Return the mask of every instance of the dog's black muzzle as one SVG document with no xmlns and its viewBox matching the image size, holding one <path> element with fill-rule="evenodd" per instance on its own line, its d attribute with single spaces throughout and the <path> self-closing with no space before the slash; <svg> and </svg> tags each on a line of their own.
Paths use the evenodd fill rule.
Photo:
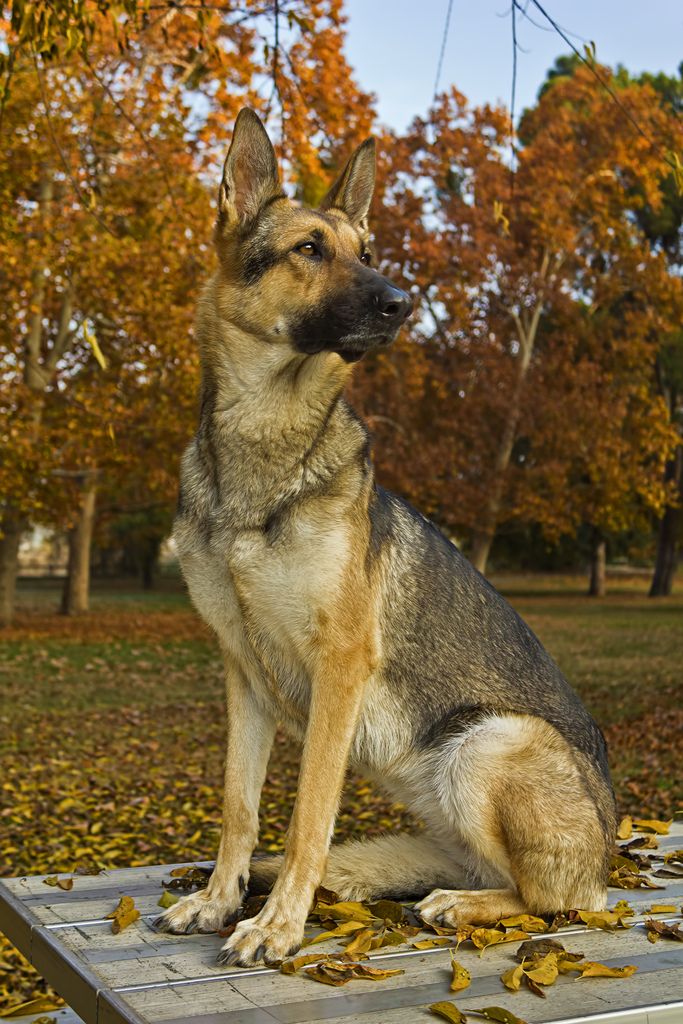
<svg viewBox="0 0 683 1024">
<path fill-rule="evenodd" d="M 413 301 L 410 295 L 393 285 L 374 270 L 364 267 L 358 267 L 351 282 L 343 292 L 331 296 L 324 307 L 307 315 L 290 328 L 292 338 L 299 351 L 312 354 L 324 351 L 335 351 L 348 362 L 355 362 L 372 349 L 389 345 L 394 339 L 399 329 L 413 310 Z"/>
</svg>

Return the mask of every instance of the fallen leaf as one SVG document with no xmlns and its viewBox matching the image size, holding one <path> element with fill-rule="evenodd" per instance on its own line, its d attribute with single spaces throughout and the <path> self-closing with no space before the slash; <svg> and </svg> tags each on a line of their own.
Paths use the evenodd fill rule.
<svg viewBox="0 0 683 1024">
<path fill-rule="evenodd" d="M 111 929 L 114 934 L 118 934 L 127 927 L 132 924 L 140 918 L 140 912 L 135 907 L 133 898 L 128 896 L 122 896 L 115 910 L 105 916 L 112 921 Z"/>
<path fill-rule="evenodd" d="M 65 1005 L 63 1000 L 49 996 L 41 996 L 36 998 L 13 1006 L 1 1012 L 0 1013 L 0 1018 L 5 1019 L 10 1019 L 27 1015 L 60 1009 Z"/>
<path fill-rule="evenodd" d="M 615 968 L 596 962 L 586 962 L 575 966 L 581 973 L 581 977 L 596 977 L 619 978 L 624 978 L 632 976 L 637 970 L 637 966 L 629 965 L 623 967 Z"/>
<path fill-rule="evenodd" d="M 354 933 L 353 937 L 348 942 L 345 946 L 345 952 L 348 956 L 353 957 L 366 953 L 370 950 L 372 941 L 378 934 L 372 929 L 360 929 Z"/>
<path fill-rule="evenodd" d="M 312 913 L 324 919 L 330 918 L 336 920 L 362 922 L 370 923 L 374 916 L 369 909 L 359 902 L 351 901 L 328 904 L 321 905 L 319 914 L 317 906 Z"/>
<path fill-rule="evenodd" d="M 307 967 L 302 970 L 305 975 L 315 981 L 325 984 L 336 986 L 344 985 L 352 979 L 380 981 L 405 972 L 401 969 L 388 969 L 374 968 L 362 963 L 353 963 L 328 960 L 320 963 L 314 967 Z"/>
<path fill-rule="evenodd" d="M 395 924 L 401 924 L 405 916 L 405 909 L 400 903 L 389 900 L 381 900 L 373 904 L 369 904 L 367 909 L 371 912 L 373 916 L 381 920 L 387 920 Z"/>
<path fill-rule="evenodd" d="M 671 904 L 654 904 L 649 908 L 649 913 L 676 913 L 676 906 Z"/>
<path fill-rule="evenodd" d="M 665 821 L 654 819 L 633 819 L 633 826 L 635 830 L 650 832 L 660 835 L 668 835 L 673 819 Z"/>
<path fill-rule="evenodd" d="M 332 938 L 347 936 L 357 931 L 365 929 L 366 925 L 364 923 L 356 921 L 344 921 L 333 929 L 311 937 L 303 942 L 302 947 L 308 946 L 322 942 Z"/>
<path fill-rule="evenodd" d="M 497 929 L 475 928 L 469 937 L 475 946 L 480 949 L 483 953 L 485 949 L 492 945 L 529 938 L 528 933 L 517 929 L 507 932 L 503 932 Z"/>
<path fill-rule="evenodd" d="M 493 1006 L 474 1010 L 468 1010 L 468 1012 L 476 1013 L 484 1017 L 485 1019 L 497 1022 L 497 1024 L 528 1024 L 523 1020 L 507 1009 Z"/>
<path fill-rule="evenodd" d="M 621 899 L 614 905 L 613 911 L 622 917 L 633 916 L 635 915 L 635 911 L 625 899 Z"/>
<path fill-rule="evenodd" d="M 73 878 L 60 878 L 56 876 L 49 876 L 43 879 L 43 884 L 54 887 L 58 887 L 65 891 L 70 891 L 73 887 Z"/>
<path fill-rule="evenodd" d="M 157 905 L 162 908 L 165 909 L 169 908 L 179 901 L 180 897 L 167 890 L 166 890 L 158 901 Z"/>
<path fill-rule="evenodd" d="M 528 968 L 524 968 L 526 975 L 538 984 L 546 986 L 553 985 L 558 976 L 558 969 L 557 965 L 558 955 L 554 952 L 550 952 L 544 957 L 536 961 Z"/>
<path fill-rule="evenodd" d="M 584 922 L 589 928 L 597 928 L 608 931 L 613 931 L 619 928 L 625 929 L 631 927 L 623 922 L 624 915 L 615 911 L 610 911 L 592 912 L 579 910 L 577 913 L 580 920 Z"/>
<path fill-rule="evenodd" d="M 548 938 L 533 940 L 529 940 L 522 943 L 516 952 L 515 957 L 518 961 L 522 962 L 526 959 L 537 958 L 551 952 L 566 953 L 565 948 L 559 941 Z"/>
<path fill-rule="evenodd" d="M 412 943 L 413 948 L 421 950 L 429 949 L 439 947 L 445 947 L 452 944 L 452 938 L 444 936 Z"/>
<path fill-rule="evenodd" d="M 286 974 L 295 974 L 301 968 L 310 964 L 322 962 L 329 957 L 329 954 L 309 954 L 282 961 L 279 968 L 281 973 Z"/>
<path fill-rule="evenodd" d="M 631 816 L 625 816 L 621 821 L 617 830 L 617 838 L 623 840 L 631 838 L 633 831 L 633 820 Z"/>
<path fill-rule="evenodd" d="M 471 975 L 469 971 L 455 960 L 452 953 L 451 955 L 452 977 L 450 988 L 451 992 L 458 992 L 467 988 L 471 982 Z"/>
<path fill-rule="evenodd" d="M 517 915 L 517 916 L 501 919 L 498 923 L 506 928 L 517 927 L 522 929 L 527 932 L 534 933 L 545 932 L 548 928 L 548 924 L 544 919 L 530 915 Z"/>
<path fill-rule="evenodd" d="M 511 968 L 501 975 L 501 980 L 506 987 L 512 991 L 519 991 L 524 975 L 523 965 L 519 965 Z"/>
<path fill-rule="evenodd" d="M 429 1005 L 429 1009 L 432 1013 L 449 1021 L 453 1024 L 466 1024 L 467 1019 L 463 1013 L 452 1002 L 442 1001 Z"/>
<path fill-rule="evenodd" d="M 647 919 L 644 923 L 647 933 L 648 940 L 653 943 L 657 941 L 659 937 L 672 939 L 676 941 L 683 941 L 683 934 L 680 923 L 670 925 L 663 921 L 656 921 L 652 919 Z"/>
</svg>

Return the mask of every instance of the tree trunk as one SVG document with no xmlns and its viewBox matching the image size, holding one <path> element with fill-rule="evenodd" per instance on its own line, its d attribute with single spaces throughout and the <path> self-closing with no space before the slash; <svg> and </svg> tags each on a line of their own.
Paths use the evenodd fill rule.
<svg viewBox="0 0 683 1024">
<path fill-rule="evenodd" d="M 7 626 L 11 624 L 15 609 L 16 581 L 18 573 L 18 555 L 22 529 L 22 525 L 18 516 L 6 513 L 0 525 L 0 626 Z"/>
<path fill-rule="evenodd" d="M 69 552 L 67 576 L 64 585 L 60 610 L 62 614 L 73 615 L 87 612 L 89 608 L 90 564 L 90 557 L 96 505 L 96 478 L 94 473 L 84 474 L 82 497 L 78 520 L 68 535 Z"/>
<path fill-rule="evenodd" d="M 671 594 L 674 576 L 677 568 L 679 540 L 683 526 L 683 444 L 677 448 L 674 458 L 666 466 L 665 481 L 675 481 L 678 493 L 678 504 L 667 506 L 659 525 L 657 552 L 654 573 L 649 593 L 649 597 L 667 596 Z"/>
<path fill-rule="evenodd" d="M 493 467 L 492 484 L 484 507 L 481 512 L 479 527 L 473 533 L 469 559 L 478 572 L 485 573 L 501 510 L 506 476 L 513 450 L 520 418 L 524 388 L 533 353 L 542 311 L 548 278 L 552 274 L 550 254 L 546 251 L 543 255 L 538 277 L 539 283 L 535 304 L 530 310 L 510 311 L 516 328 L 519 352 L 514 383 Z"/>
<path fill-rule="evenodd" d="M 597 531 L 594 537 L 591 562 L 591 569 L 589 589 L 588 592 L 589 596 L 604 597 L 606 593 L 606 542 Z"/>
</svg>

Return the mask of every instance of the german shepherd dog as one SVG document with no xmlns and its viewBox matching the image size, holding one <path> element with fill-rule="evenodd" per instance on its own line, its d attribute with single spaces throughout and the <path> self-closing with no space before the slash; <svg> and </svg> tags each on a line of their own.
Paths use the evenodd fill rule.
<svg viewBox="0 0 683 1024">
<path fill-rule="evenodd" d="M 373 268 L 366 223 L 374 186 L 374 140 L 361 144 L 317 210 L 298 207 L 282 193 L 273 146 L 256 114 L 245 108 L 238 116 L 220 187 L 215 235 L 219 267 L 200 299 L 197 328 L 202 368 L 200 425 L 183 458 L 175 538 L 192 600 L 220 640 L 227 676 L 227 748 L 222 831 L 216 865 L 206 889 L 186 896 L 161 916 L 158 927 L 176 933 L 217 931 L 237 915 L 249 880 L 273 887 L 259 915 L 239 923 L 218 956 L 222 964 L 276 963 L 299 948 L 315 888 L 322 882 L 346 901 L 421 895 L 418 911 L 427 923 L 489 923 L 509 915 L 603 908 L 615 813 L 603 735 L 538 640 L 505 601 L 434 526 L 404 501 L 375 484 L 367 429 L 341 396 L 354 363 L 367 353 L 389 345 L 412 310 L 412 299 Z M 375 780 L 426 824 L 423 832 L 329 845 L 348 763 Z M 277 723 L 303 742 L 298 790 L 283 856 L 250 861 L 257 841 L 260 794 Z"/>
</svg>

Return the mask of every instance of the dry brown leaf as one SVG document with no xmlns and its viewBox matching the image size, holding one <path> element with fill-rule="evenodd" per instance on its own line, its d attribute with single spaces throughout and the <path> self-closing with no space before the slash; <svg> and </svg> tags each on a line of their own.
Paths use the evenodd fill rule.
<svg viewBox="0 0 683 1024">
<path fill-rule="evenodd" d="M 453 1024 L 466 1024 L 467 1019 L 463 1013 L 453 1003 L 446 1001 L 442 1001 L 429 1005 L 429 1009 L 432 1013 L 449 1021 Z"/>
<path fill-rule="evenodd" d="M 392 976 L 405 973 L 402 969 L 388 969 L 374 968 L 362 963 L 352 963 L 329 960 L 320 963 L 314 967 L 305 967 L 302 972 L 308 977 L 318 982 L 334 986 L 341 986 L 354 979 L 363 980 L 374 980 L 378 981 L 385 980 Z"/>
<path fill-rule="evenodd" d="M 313 963 L 320 963 L 329 958 L 329 954 L 311 954 L 284 960 L 280 965 L 280 972 L 284 974 L 295 974 L 301 968 Z"/>
<path fill-rule="evenodd" d="M 683 941 L 683 933 L 680 923 L 670 925 L 663 921 L 656 921 L 648 918 L 644 923 L 647 933 L 648 940 L 653 943 L 657 941 L 660 937 L 672 939 L 676 941 Z"/>
<path fill-rule="evenodd" d="M 458 992 L 467 988 L 471 982 L 471 975 L 469 971 L 455 960 L 451 952 L 452 980 L 449 988 L 453 992 Z"/>
<path fill-rule="evenodd" d="M 123 896 L 114 911 L 107 915 L 107 919 L 112 919 L 111 929 L 114 934 L 118 934 L 140 918 L 140 913 L 135 907 L 133 898 L 128 896 Z"/>
</svg>

